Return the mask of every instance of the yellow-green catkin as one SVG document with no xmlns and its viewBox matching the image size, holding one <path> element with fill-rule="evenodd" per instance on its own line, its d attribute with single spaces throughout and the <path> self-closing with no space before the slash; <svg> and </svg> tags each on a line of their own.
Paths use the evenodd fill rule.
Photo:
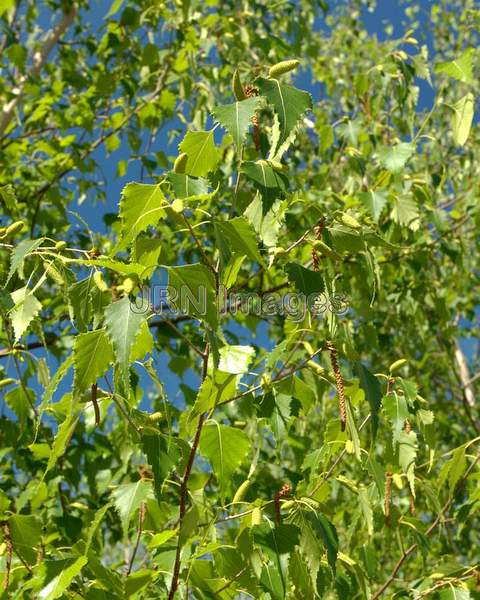
<svg viewBox="0 0 480 600">
<path fill-rule="evenodd" d="M 185 153 L 181 153 L 177 158 L 175 161 L 173 169 L 175 173 L 183 174 L 185 171 L 186 166 L 188 158 L 188 155 Z"/>
<path fill-rule="evenodd" d="M 276 78 L 283 74 L 284 74 L 297 68 L 300 63 L 300 61 L 296 59 L 290 60 L 282 61 L 270 67 L 269 72 L 269 78 Z"/>
</svg>

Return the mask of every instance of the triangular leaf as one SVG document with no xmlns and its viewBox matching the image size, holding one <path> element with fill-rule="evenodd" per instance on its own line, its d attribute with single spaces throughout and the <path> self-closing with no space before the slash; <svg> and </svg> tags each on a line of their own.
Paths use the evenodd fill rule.
<svg viewBox="0 0 480 600">
<path fill-rule="evenodd" d="M 141 232 L 147 230 L 149 226 L 155 225 L 159 220 L 165 216 L 165 208 L 167 205 L 164 195 L 159 184 L 146 184 L 133 182 L 126 185 L 123 190 L 120 202 L 120 208 L 119 212 L 122 223 L 122 238 L 117 246 L 112 252 L 115 253 L 129 245 L 138 235 Z"/>
<path fill-rule="evenodd" d="M 294 129 L 305 112 L 312 107 L 312 100 L 311 95 L 307 92 L 299 90 L 292 86 L 280 83 L 277 79 L 267 79 L 259 78 L 255 82 L 261 92 L 273 106 L 280 123 L 281 134 L 279 140 L 279 146 L 283 143 Z"/>
<path fill-rule="evenodd" d="M 17 245 L 14 248 L 11 255 L 10 269 L 8 275 L 5 285 L 9 282 L 12 276 L 17 272 L 22 279 L 24 278 L 24 264 L 25 258 L 39 247 L 45 239 L 43 238 L 34 240 L 28 239 L 22 241 Z"/>
<path fill-rule="evenodd" d="M 220 158 L 219 154 L 214 142 L 213 131 L 188 131 L 179 146 L 180 152 L 186 153 L 188 158 L 185 170 L 186 173 L 194 177 L 202 177 L 214 170 Z"/>
<path fill-rule="evenodd" d="M 213 422 L 206 425 L 203 429 L 200 441 L 200 452 L 209 460 L 211 464 L 220 488 L 221 496 L 224 497 L 225 491 L 230 484 L 230 480 L 231 476 L 246 458 L 250 450 L 251 444 L 249 438 L 242 430 Z"/>
<path fill-rule="evenodd" d="M 122 299 L 111 304 L 105 309 L 105 325 L 110 340 L 113 346 L 115 357 L 123 374 L 124 380 L 128 381 L 129 362 L 131 350 L 142 325 L 146 319 L 146 314 L 139 311 L 130 301 L 127 295 L 122 298 Z"/>
<path fill-rule="evenodd" d="M 15 337 L 15 341 L 18 341 L 26 330 L 31 322 L 38 314 L 42 308 L 41 304 L 33 294 L 29 292 L 28 287 L 24 287 L 17 290 L 10 295 L 15 305 L 10 313 L 10 317 L 14 331 Z"/>
<path fill-rule="evenodd" d="M 400 143 L 394 146 L 382 148 L 378 152 L 378 157 L 380 164 L 393 173 L 397 173 L 401 171 L 407 162 L 415 152 L 415 145 L 411 143 Z"/>
<path fill-rule="evenodd" d="M 105 330 L 101 329 L 78 335 L 75 340 L 74 349 L 74 388 L 77 392 L 81 392 L 91 387 L 97 380 L 101 376 L 106 372 L 113 360 L 113 350 Z"/>
<path fill-rule="evenodd" d="M 217 122 L 221 124 L 232 136 L 236 145 L 238 150 L 240 150 L 251 124 L 251 120 L 259 106 L 261 98 L 257 97 L 253 97 L 241 101 L 226 105 L 217 106 L 212 109 L 212 113 Z"/>
<path fill-rule="evenodd" d="M 111 494 L 114 505 L 120 516 L 125 537 L 128 535 L 128 529 L 130 522 L 133 517 L 135 512 L 146 499 L 151 492 L 151 483 L 140 479 L 137 482 L 121 485 L 114 489 Z"/>
<path fill-rule="evenodd" d="M 473 61 L 474 49 L 468 48 L 458 59 L 451 61 L 440 62 L 435 68 L 435 73 L 443 73 L 451 77 L 463 82 L 472 84 L 474 82 L 473 77 Z"/>
</svg>

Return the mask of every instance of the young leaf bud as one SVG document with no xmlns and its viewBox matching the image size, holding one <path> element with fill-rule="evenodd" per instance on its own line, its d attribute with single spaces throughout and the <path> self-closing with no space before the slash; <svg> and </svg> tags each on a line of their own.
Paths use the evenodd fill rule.
<svg viewBox="0 0 480 600">
<path fill-rule="evenodd" d="M 246 97 L 244 90 L 238 70 L 236 69 L 234 72 L 232 79 L 232 87 L 234 95 L 237 101 L 241 101 L 247 98 Z"/>
</svg>

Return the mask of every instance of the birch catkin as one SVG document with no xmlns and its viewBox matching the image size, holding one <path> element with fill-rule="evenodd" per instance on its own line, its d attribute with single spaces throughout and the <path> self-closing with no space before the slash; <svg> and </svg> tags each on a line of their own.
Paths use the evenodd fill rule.
<svg viewBox="0 0 480 600">
<path fill-rule="evenodd" d="M 337 350 L 332 342 L 327 342 L 327 348 L 330 353 L 330 357 L 332 368 L 334 372 L 339 403 L 339 409 L 341 425 L 341 430 L 344 431 L 346 430 L 347 417 L 346 402 L 343 379 L 338 362 L 337 355 Z"/>
<path fill-rule="evenodd" d="M 295 59 L 291 59 L 293 60 L 282 61 L 270 67 L 269 72 L 269 78 L 275 78 L 279 76 L 297 68 L 301 61 Z"/>
<path fill-rule="evenodd" d="M 385 474 L 385 506 L 384 504 L 385 512 L 385 518 L 388 523 L 390 518 L 391 500 L 392 473 L 388 471 Z"/>
<path fill-rule="evenodd" d="M 312 266 L 315 271 L 319 271 L 319 258 L 316 246 L 313 246 L 311 254 L 312 258 Z M 325 222 L 324 218 L 322 218 L 314 229 L 316 241 L 320 241 Z"/>
<path fill-rule="evenodd" d="M 188 159 L 188 155 L 185 153 L 181 153 L 177 158 L 175 161 L 173 169 L 175 173 L 183 174 L 185 171 L 186 166 Z"/>
</svg>

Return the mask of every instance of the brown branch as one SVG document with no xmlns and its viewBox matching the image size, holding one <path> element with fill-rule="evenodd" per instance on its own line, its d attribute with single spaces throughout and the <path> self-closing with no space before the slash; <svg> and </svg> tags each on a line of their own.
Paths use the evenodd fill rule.
<svg viewBox="0 0 480 600">
<path fill-rule="evenodd" d="M 186 513 L 187 508 L 188 490 L 188 484 L 199 443 L 202 430 L 206 417 L 203 412 L 199 417 L 194 437 L 188 458 L 181 481 L 180 492 L 179 515 L 179 527 L 181 528 L 182 523 Z M 181 563 L 181 544 L 179 535 L 177 543 L 176 553 L 171 585 L 168 596 L 168 600 L 173 600 L 178 586 Z M 206 378 L 208 365 L 209 351 L 209 346 L 207 342 L 203 358 L 202 382 Z"/>
<path fill-rule="evenodd" d="M 127 578 L 129 576 L 132 570 L 135 558 L 138 550 L 144 523 L 146 512 L 146 506 L 143 501 L 139 510 L 139 514 L 137 534 L 135 545 L 132 552 L 126 574 Z"/>
</svg>

